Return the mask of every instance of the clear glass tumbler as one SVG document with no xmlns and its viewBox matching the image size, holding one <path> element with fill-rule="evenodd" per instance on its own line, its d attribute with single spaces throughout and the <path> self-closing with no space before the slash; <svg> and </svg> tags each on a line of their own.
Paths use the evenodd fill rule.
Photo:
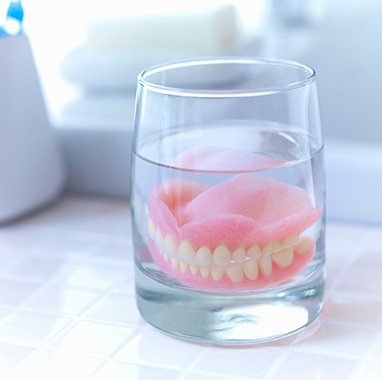
<svg viewBox="0 0 382 380">
<path fill-rule="evenodd" d="M 179 62 L 150 68 L 139 74 L 133 150 L 132 190 L 131 196 L 136 273 L 136 293 L 139 310 L 146 321 L 168 334 L 195 341 L 218 344 L 251 344 L 280 338 L 301 330 L 316 318 L 322 306 L 324 287 L 324 198 L 323 145 L 318 106 L 315 71 L 296 62 L 234 58 L 222 58 Z"/>
</svg>

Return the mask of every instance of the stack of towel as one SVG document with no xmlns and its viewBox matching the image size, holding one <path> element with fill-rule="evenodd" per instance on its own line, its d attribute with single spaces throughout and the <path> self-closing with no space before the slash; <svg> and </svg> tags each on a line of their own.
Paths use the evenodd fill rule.
<svg viewBox="0 0 382 380">
<path fill-rule="evenodd" d="M 70 52 L 63 62 L 62 67 L 62 73 L 64 78 L 79 85 L 89 91 L 135 89 L 137 74 L 146 67 L 160 63 L 199 56 L 215 56 L 235 54 L 248 42 L 246 31 L 241 22 L 237 8 L 231 1 L 215 1 L 209 0 L 188 2 L 170 1 L 161 1 L 160 9 L 151 8 L 147 12 L 147 7 L 122 16 L 105 16 L 90 23 L 87 28 L 87 34 L 84 45 Z"/>
</svg>

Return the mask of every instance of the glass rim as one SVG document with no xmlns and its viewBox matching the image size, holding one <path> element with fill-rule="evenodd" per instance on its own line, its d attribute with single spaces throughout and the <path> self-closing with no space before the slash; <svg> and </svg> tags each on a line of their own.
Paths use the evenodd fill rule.
<svg viewBox="0 0 382 380">
<path fill-rule="evenodd" d="M 204 58 L 182 60 L 164 63 L 149 67 L 140 72 L 137 79 L 139 85 L 151 91 L 167 95 L 186 97 L 222 98 L 237 97 L 249 97 L 269 95 L 292 90 L 308 86 L 316 80 L 316 73 L 314 69 L 307 65 L 292 60 L 280 59 L 269 59 L 245 57 L 208 57 Z M 154 83 L 146 78 L 150 75 L 173 69 L 196 66 L 197 65 L 212 65 L 214 64 L 236 64 L 269 65 L 299 69 L 303 71 L 307 74 L 306 78 L 283 85 L 277 85 L 260 88 L 246 89 L 232 89 L 218 90 L 214 89 L 208 90 L 192 89 L 162 85 Z"/>
</svg>

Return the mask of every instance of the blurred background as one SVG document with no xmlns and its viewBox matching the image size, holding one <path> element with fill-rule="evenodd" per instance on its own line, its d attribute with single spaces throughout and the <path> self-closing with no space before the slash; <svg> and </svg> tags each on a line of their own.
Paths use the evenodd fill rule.
<svg viewBox="0 0 382 380">
<path fill-rule="evenodd" d="M 133 126 L 136 75 L 147 66 L 173 60 L 203 56 L 237 55 L 293 59 L 309 65 L 317 71 L 322 121 L 326 142 L 328 217 L 334 219 L 378 223 L 382 222 L 382 206 L 378 196 L 382 191 L 382 113 L 380 90 L 382 86 L 382 51 L 380 42 L 382 38 L 382 4 L 377 0 L 332 1 L 322 0 L 195 0 L 191 1 L 111 0 L 104 2 L 65 0 L 24 0 L 24 29 L 30 40 L 41 84 L 49 121 L 55 132 L 62 152 L 65 171 L 65 189 L 73 192 L 121 197 L 128 197 L 130 144 Z"/>
</svg>

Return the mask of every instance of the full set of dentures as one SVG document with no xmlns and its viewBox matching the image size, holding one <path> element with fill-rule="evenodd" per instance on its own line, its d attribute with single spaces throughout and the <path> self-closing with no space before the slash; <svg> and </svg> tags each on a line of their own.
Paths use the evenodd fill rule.
<svg viewBox="0 0 382 380">
<path fill-rule="evenodd" d="M 184 283 L 199 287 L 227 289 L 254 289 L 277 284 L 291 278 L 303 269 L 311 260 L 315 252 L 315 241 L 303 232 L 317 220 L 321 212 L 320 208 L 313 206 L 307 193 L 300 188 L 271 179 L 251 174 L 239 174 L 222 183 L 209 187 L 197 182 L 185 180 L 174 180 L 160 184 L 149 196 L 148 205 L 148 224 L 149 240 L 148 245 L 153 258 L 162 269 Z"/>
</svg>

